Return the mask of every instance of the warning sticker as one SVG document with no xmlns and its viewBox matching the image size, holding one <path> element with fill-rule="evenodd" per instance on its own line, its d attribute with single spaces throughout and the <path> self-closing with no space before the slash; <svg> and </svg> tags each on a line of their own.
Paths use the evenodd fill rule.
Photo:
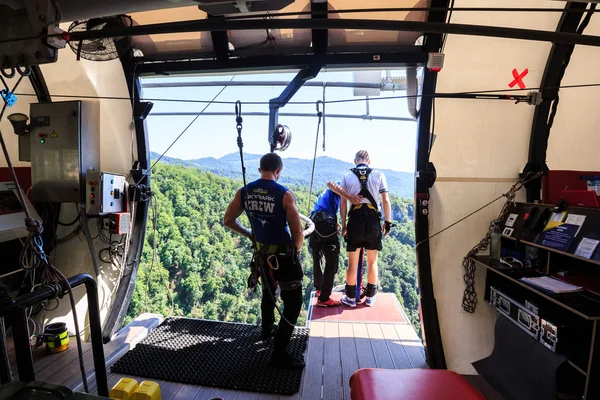
<svg viewBox="0 0 600 400">
<path fill-rule="evenodd" d="M 53 130 L 50 137 L 53 138 L 57 138 L 57 134 L 55 130 Z"/>
</svg>

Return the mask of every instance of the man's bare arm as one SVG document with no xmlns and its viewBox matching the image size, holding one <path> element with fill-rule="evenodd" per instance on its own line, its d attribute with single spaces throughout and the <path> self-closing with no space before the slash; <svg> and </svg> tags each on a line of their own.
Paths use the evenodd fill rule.
<svg viewBox="0 0 600 400">
<path fill-rule="evenodd" d="M 252 236 L 250 230 L 242 226 L 237 219 L 241 215 L 243 211 L 242 203 L 241 198 L 241 189 L 237 191 L 237 192 L 234 198 L 227 208 L 225 213 L 224 220 L 224 225 L 229 229 L 251 240 L 252 240 Z"/>
<path fill-rule="evenodd" d="M 347 201 L 343 198 L 340 204 L 340 210 L 342 229 L 342 237 L 345 233 L 346 227 L 347 207 Z"/>
<path fill-rule="evenodd" d="M 299 252 L 302 246 L 304 237 L 302 225 L 299 213 L 296 206 L 296 201 L 295 197 L 291 191 L 287 191 L 284 196 L 283 200 L 283 204 L 286 215 L 286 220 L 287 220 L 294 245 Z"/>
<path fill-rule="evenodd" d="M 389 221 L 391 222 L 392 213 L 391 212 L 391 204 L 388 192 L 382 192 L 381 195 L 383 211 L 385 216 L 385 221 Z"/>
<path fill-rule="evenodd" d="M 343 189 L 340 185 L 333 181 L 329 181 L 327 185 L 329 189 L 340 196 L 344 199 L 349 201 L 353 204 L 356 205 L 360 204 L 361 200 L 362 200 L 362 196 L 358 195 L 352 195 Z"/>
</svg>

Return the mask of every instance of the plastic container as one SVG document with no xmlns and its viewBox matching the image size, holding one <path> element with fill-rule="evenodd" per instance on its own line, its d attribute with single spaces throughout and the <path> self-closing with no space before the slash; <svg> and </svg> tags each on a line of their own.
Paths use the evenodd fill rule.
<svg viewBox="0 0 600 400">
<path fill-rule="evenodd" d="M 490 251 L 490 258 L 494 261 L 499 261 L 501 256 L 501 239 L 502 235 L 498 221 L 494 221 L 491 234 Z"/>
<path fill-rule="evenodd" d="M 110 390 L 110 398 L 120 400 L 129 400 L 132 398 L 133 394 L 138 388 L 138 383 L 135 379 L 127 378 L 121 378 L 117 384 Z"/>
<path fill-rule="evenodd" d="M 161 400 L 161 392 L 160 387 L 157 382 L 149 381 L 142 381 L 136 391 L 133 393 L 132 400 Z"/>
</svg>

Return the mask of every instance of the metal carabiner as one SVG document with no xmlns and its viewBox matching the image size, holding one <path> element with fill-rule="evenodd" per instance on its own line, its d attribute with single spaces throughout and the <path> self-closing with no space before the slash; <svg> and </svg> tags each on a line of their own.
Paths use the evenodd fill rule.
<svg viewBox="0 0 600 400">
<path fill-rule="evenodd" d="M 316 108 L 318 118 L 323 116 L 323 113 L 320 108 L 320 104 L 324 109 L 324 102 L 322 100 L 318 100 L 316 103 Z"/>
<path fill-rule="evenodd" d="M 235 104 L 236 124 L 237 129 L 239 130 L 242 128 L 242 124 L 243 120 L 241 116 L 241 110 L 242 106 L 241 101 L 237 100 Z"/>
<path fill-rule="evenodd" d="M 274 271 L 277 271 L 279 268 L 279 264 L 277 256 L 273 254 L 272 254 L 267 257 L 267 263 L 270 269 Z M 274 257 L 275 259 L 276 266 L 275 268 L 271 262 L 271 258 Z"/>
<path fill-rule="evenodd" d="M 5 78 L 10 79 L 14 77 L 16 73 L 14 68 L 6 68 L 2 67 L 1 69 L 0 67 L 0 72 Z"/>
<path fill-rule="evenodd" d="M 31 75 L 32 71 L 30 67 L 31 66 L 22 66 L 20 63 L 19 65 L 16 69 L 20 76 L 27 77 Z"/>
</svg>

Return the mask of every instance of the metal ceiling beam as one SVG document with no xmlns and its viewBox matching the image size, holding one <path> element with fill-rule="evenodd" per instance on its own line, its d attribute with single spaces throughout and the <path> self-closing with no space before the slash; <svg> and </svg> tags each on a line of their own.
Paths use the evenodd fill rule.
<svg viewBox="0 0 600 400">
<path fill-rule="evenodd" d="M 353 119 L 359 119 L 367 121 L 376 120 L 394 121 L 403 122 L 415 122 L 415 118 L 407 117 L 377 116 L 378 115 L 359 115 L 337 114 L 333 114 L 327 113 L 326 118 Z M 198 112 L 157 112 L 149 114 L 149 117 L 162 117 L 197 116 Z M 295 113 L 279 113 L 279 116 L 286 117 L 299 117 L 316 118 L 316 114 L 302 113 Z M 235 113 L 229 112 L 205 112 L 200 115 L 205 116 L 235 116 Z M 260 117 L 269 116 L 269 113 L 265 112 L 244 112 L 242 117 Z"/>
<path fill-rule="evenodd" d="M 446 369 L 446 364 L 437 310 L 437 306 L 433 284 L 429 237 L 429 189 L 432 184 L 427 178 L 435 178 L 433 166 L 429 160 L 429 154 L 431 135 L 431 124 L 433 104 L 437 78 L 437 73 L 424 68 L 421 104 L 417 121 L 416 171 L 415 190 L 415 243 L 422 243 L 416 249 L 416 254 L 422 329 L 428 365 L 432 368 L 441 369 Z M 442 43 L 442 34 L 426 30 L 424 45 L 426 53 L 440 51 Z M 428 23 L 437 24 L 444 24 L 446 20 L 446 12 L 430 12 L 428 16 Z M 450 0 L 432 0 L 431 6 L 447 8 Z"/>
<path fill-rule="evenodd" d="M 423 66 L 427 61 L 427 54 L 422 52 L 420 48 L 415 48 L 416 51 L 392 53 L 363 53 L 341 54 L 330 54 L 323 56 L 317 56 L 308 54 L 283 56 L 261 56 L 242 58 L 232 58 L 228 60 L 195 60 L 184 62 L 159 62 L 138 64 L 136 71 L 139 76 L 148 75 L 178 73 L 222 73 L 255 70 L 263 70 L 261 71 L 288 69 L 300 69 L 308 65 L 320 64 L 329 68 L 388 68 L 412 66 Z"/>
<path fill-rule="evenodd" d="M 230 51 L 230 58 L 240 58 L 264 56 L 266 55 L 270 57 L 279 56 L 312 55 L 313 51 L 309 44 L 303 45 L 275 46 L 267 46 L 266 43 L 262 46 L 244 48 L 244 47 Z M 328 54 L 349 54 L 369 52 L 373 54 L 384 53 L 421 52 L 421 46 L 409 45 L 393 45 L 393 49 L 387 44 L 377 44 L 365 46 L 364 44 L 356 43 L 347 43 L 339 45 L 328 45 Z M 212 50 L 208 51 L 200 49 L 195 50 L 177 51 L 165 51 L 158 53 L 153 53 L 146 57 L 136 57 L 137 63 L 152 62 L 162 62 L 188 60 L 213 59 L 215 56 Z"/>
<path fill-rule="evenodd" d="M 51 96 L 42 72 L 39 66 L 35 65 L 30 67 L 31 69 L 31 73 L 29 77 L 32 86 L 37 97 L 39 102 L 51 102 Z"/>
<path fill-rule="evenodd" d="M 269 87 L 280 86 L 287 86 L 290 81 L 211 81 L 209 82 L 171 82 L 149 83 L 144 83 L 144 89 L 163 88 L 183 88 L 192 87 L 239 86 L 252 87 L 265 86 Z M 309 81 L 304 83 L 304 86 L 312 87 L 351 88 L 361 88 L 380 89 L 383 91 L 402 90 L 406 90 L 406 83 L 400 83 L 396 84 L 392 83 L 350 82 Z"/>
<path fill-rule="evenodd" d="M 225 60 L 229 58 L 229 41 L 227 31 L 223 30 L 219 30 L 217 31 L 211 31 L 211 37 L 214 51 L 215 55 L 218 60 Z M 211 15 L 207 15 L 209 19 L 213 19 L 218 18 Z"/>
<path fill-rule="evenodd" d="M 567 54 L 573 50 L 574 45 L 554 43 L 550 51 L 540 85 L 542 89 L 542 102 L 535 108 L 530 139 L 528 162 L 523 172 L 536 172 L 547 171 L 546 156 L 550 132 L 548 121 L 551 110 L 552 104 L 557 97 L 561 81 L 561 70 Z M 585 12 L 588 3 L 580 3 L 572 2 L 567 4 L 557 27 L 556 32 L 575 34 Z M 541 185 L 541 178 L 540 178 L 526 184 L 526 198 L 529 203 L 540 199 Z"/>
<path fill-rule="evenodd" d="M 270 151 L 273 152 L 276 146 L 275 136 L 275 132 L 278 125 L 279 109 L 285 106 L 303 85 L 307 81 L 316 77 L 323 66 L 317 64 L 308 66 L 299 71 L 295 78 L 285 88 L 279 97 L 271 99 L 269 103 L 269 111 L 268 140 L 271 147 Z"/>
<path fill-rule="evenodd" d="M 324 55 L 327 53 L 328 41 L 328 29 L 312 29 L 312 44 L 314 51 L 315 55 Z M 328 19 L 328 14 L 326 13 L 328 9 L 328 1 L 327 0 L 319 2 L 310 1 L 311 11 L 311 19 Z"/>
<path fill-rule="evenodd" d="M 536 41 L 586 45 L 600 47 L 600 37 L 597 36 L 514 28 L 438 22 L 375 20 L 343 19 L 262 19 L 260 20 L 245 20 L 223 21 L 208 20 L 184 21 L 168 23 L 144 25 L 94 31 L 71 33 L 71 40 L 75 41 L 96 39 L 119 36 L 133 36 L 159 34 L 193 32 L 206 32 L 222 30 L 231 31 L 235 30 L 294 29 L 325 29 L 389 31 L 425 32 L 430 35 L 446 33 L 464 35 L 505 38 Z M 19 38 L 4 40 L 0 42 L 13 42 Z"/>
</svg>

